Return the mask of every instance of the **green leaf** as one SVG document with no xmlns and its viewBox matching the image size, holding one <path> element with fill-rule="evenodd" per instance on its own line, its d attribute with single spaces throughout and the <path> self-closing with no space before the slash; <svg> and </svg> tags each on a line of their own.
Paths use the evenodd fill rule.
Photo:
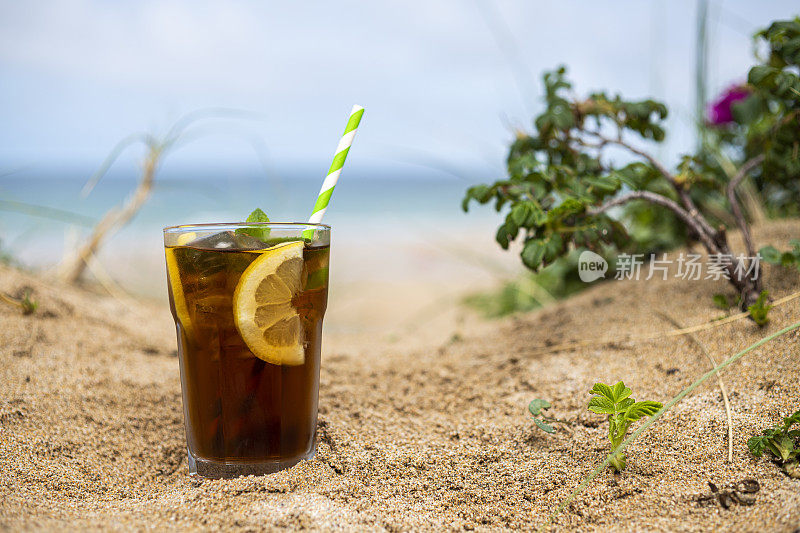
<svg viewBox="0 0 800 533">
<path fill-rule="evenodd" d="M 539 399 L 533 399 L 529 404 L 528 408 L 531 414 L 535 416 L 540 415 L 542 410 L 546 410 L 550 408 L 551 404 L 547 400 Z"/>
<path fill-rule="evenodd" d="M 30 289 L 25 289 L 20 303 L 22 307 L 23 313 L 25 315 L 33 314 L 38 308 L 38 302 L 32 299 L 31 300 L 32 290 Z"/>
<path fill-rule="evenodd" d="M 626 411 L 629 407 L 635 403 L 635 400 L 631 398 L 626 398 L 616 404 L 616 407 L 617 411 L 622 412 Z"/>
<path fill-rule="evenodd" d="M 793 266 L 797 262 L 797 258 L 795 257 L 794 253 L 788 251 L 781 254 L 780 259 L 780 264 L 786 267 Z"/>
<path fill-rule="evenodd" d="M 541 225 L 546 218 L 544 211 L 532 201 L 524 201 L 513 206 L 510 215 L 511 218 L 517 226 L 529 228 L 535 227 Z"/>
<path fill-rule="evenodd" d="M 528 216 L 528 203 L 524 202 L 513 206 L 511 210 L 510 215 L 514 222 L 519 226 L 523 226 Z"/>
<path fill-rule="evenodd" d="M 752 95 L 741 101 L 731 104 L 731 111 L 734 119 L 740 124 L 748 124 L 758 120 L 763 108 L 761 98 L 754 95 Z"/>
<path fill-rule="evenodd" d="M 471 187 L 468 189 L 462 202 L 462 208 L 466 213 L 468 210 L 469 204 L 472 199 L 482 204 L 484 204 L 491 200 L 493 193 L 492 187 L 482 184 Z"/>
<path fill-rule="evenodd" d="M 762 247 L 759 251 L 763 261 L 772 264 L 780 264 L 780 252 L 773 246 L 769 245 L 769 246 Z"/>
<path fill-rule="evenodd" d="M 249 223 L 269 223 L 270 221 L 268 217 L 264 211 L 259 208 L 257 208 L 247 217 L 246 222 Z"/>
<path fill-rule="evenodd" d="M 609 399 L 613 405 L 614 402 L 614 395 L 611 387 L 605 384 L 601 383 L 596 383 L 593 387 L 590 392 L 590 394 L 597 394 Z"/>
<path fill-rule="evenodd" d="M 504 249 L 508 249 L 511 238 L 507 230 L 506 224 L 501 224 L 498 228 L 496 235 L 496 240 L 500 246 Z"/>
<path fill-rule="evenodd" d="M 758 85 L 771 77 L 774 77 L 779 70 L 773 67 L 765 65 L 758 65 L 751 68 L 748 75 L 748 82 L 753 85 Z"/>
<path fill-rule="evenodd" d="M 620 381 L 614 385 L 611 389 L 613 396 L 613 402 L 618 403 L 631 395 L 631 389 L 626 387 L 622 381 Z"/>
<path fill-rule="evenodd" d="M 767 439 L 763 436 L 754 436 L 747 441 L 747 445 L 751 453 L 752 454 L 757 457 L 761 457 L 763 453 L 766 448 L 766 443 Z"/>
<path fill-rule="evenodd" d="M 626 411 L 624 416 L 628 420 L 634 421 L 646 416 L 651 416 L 657 412 L 662 406 L 661 402 L 647 401 L 639 401 L 630 406 Z"/>
<path fill-rule="evenodd" d="M 549 238 L 544 241 L 544 263 L 549 264 L 556 260 L 563 252 L 564 242 L 560 234 L 556 233 L 550 236 Z"/>
<path fill-rule="evenodd" d="M 265 242 L 269 239 L 270 231 L 269 227 L 252 227 L 250 228 L 238 228 L 236 231 L 237 234 L 246 234 Z M 265 212 L 259 208 L 256 208 L 247 218 L 245 222 L 248 223 L 269 223 L 270 221 Z"/>
<path fill-rule="evenodd" d="M 590 411 L 600 414 L 614 414 L 616 410 L 613 402 L 607 398 L 602 396 L 596 396 L 592 398 L 591 397 L 588 407 Z"/>
<path fill-rule="evenodd" d="M 799 410 L 789 416 L 784 418 L 784 427 L 787 429 L 795 424 L 800 424 L 800 410 Z"/>
<path fill-rule="evenodd" d="M 542 264 L 545 256 L 546 250 L 544 243 L 541 239 L 528 239 L 525 243 L 521 255 L 523 262 L 527 267 L 533 270 L 537 270 Z"/>
<path fill-rule="evenodd" d="M 585 206 L 582 202 L 575 198 L 566 198 L 562 203 L 550 210 L 549 217 L 552 220 L 561 220 L 571 215 L 581 213 L 585 210 Z"/>
<path fill-rule="evenodd" d="M 725 310 L 729 309 L 729 305 L 728 298 L 724 294 L 718 293 L 714 294 L 712 299 L 715 306 L 720 309 Z"/>
<path fill-rule="evenodd" d="M 614 174 L 607 176 L 602 176 L 598 177 L 588 176 L 583 177 L 582 181 L 596 189 L 602 193 L 607 194 L 615 192 L 619 189 L 620 181 Z"/>
<path fill-rule="evenodd" d="M 768 449 L 777 457 L 784 461 L 788 460 L 795 451 L 794 442 L 785 434 L 781 433 L 772 438 L 767 439 L 766 444 Z"/>
<path fill-rule="evenodd" d="M 747 307 L 748 312 L 755 323 L 760 326 L 766 325 L 769 321 L 768 312 L 774 307 L 765 303 L 768 296 L 768 291 L 762 291 L 755 303 Z"/>
<path fill-rule="evenodd" d="M 542 420 L 535 418 L 533 418 L 534 423 L 541 429 L 546 432 L 551 434 L 556 433 L 556 430 L 551 426 Z"/>
</svg>

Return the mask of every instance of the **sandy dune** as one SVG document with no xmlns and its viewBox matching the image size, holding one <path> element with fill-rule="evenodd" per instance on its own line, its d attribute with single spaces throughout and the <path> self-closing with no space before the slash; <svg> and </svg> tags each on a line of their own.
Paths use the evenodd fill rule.
<svg viewBox="0 0 800 533">
<path fill-rule="evenodd" d="M 685 337 L 597 344 L 568 351 L 540 354 L 541 347 L 570 341 L 654 333 L 672 328 L 656 312 L 664 311 L 687 326 L 710 321 L 723 313 L 710 304 L 713 293 L 729 290 L 721 283 L 666 281 L 604 283 L 550 308 L 500 321 L 484 321 L 455 305 L 455 297 L 440 294 L 440 305 L 425 299 L 430 292 L 422 282 L 385 288 L 351 283 L 324 342 L 317 458 L 275 475 L 223 481 L 198 481 L 187 477 L 179 379 L 171 317 L 165 305 L 115 299 L 82 289 L 55 285 L 40 276 L 1 266 L 0 289 L 12 294 L 31 286 L 42 307 L 28 317 L 4 305 L 0 315 L 0 529 L 140 530 L 195 529 L 256 531 L 264 529 L 491 530 L 535 528 L 601 459 L 607 448 L 607 423 L 585 409 L 593 382 L 625 380 L 637 398 L 666 401 L 709 367 L 696 346 Z M 752 458 L 745 445 L 747 438 L 800 406 L 800 332 L 796 331 L 752 352 L 723 375 L 731 394 L 735 435 L 733 463 L 726 464 L 726 423 L 720 392 L 713 380 L 679 404 L 629 449 L 629 468 L 619 476 L 603 473 L 556 521 L 556 530 L 606 531 L 681 530 L 793 531 L 800 526 L 800 480 L 791 480 L 767 459 Z M 771 323 L 762 330 L 746 319 L 697 334 L 718 361 L 800 318 L 800 299 L 773 309 Z M 722 486 L 750 477 L 761 483 L 754 505 L 726 508 L 697 498 L 709 493 L 708 481 Z M 526 412 L 527 402 L 538 397 L 552 401 L 552 415 L 570 421 L 551 436 L 536 430 Z M 800 273 L 769 268 L 766 281 L 775 298 L 800 290 Z M 770 225 L 768 236 L 777 242 L 799 234 L 797 223 Z M 382 306 L 370 322 L 368 308 L 376 302 L 397 302 L 398 316 Z"/>
</svg>

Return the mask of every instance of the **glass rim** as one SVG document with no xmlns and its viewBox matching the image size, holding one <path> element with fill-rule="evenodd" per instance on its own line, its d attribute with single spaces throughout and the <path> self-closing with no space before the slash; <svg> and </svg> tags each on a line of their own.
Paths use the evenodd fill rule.
<svg viewBox="0 0 800 533">
<path fill-rule="evenodd" d="M 326 224 L 301 222 L 221 222 L 217 223 L 205 223 L 183 224 L 163 227 L 163 233 L 176 233 L 184 231 L 188 231 L 226 227 L 255 227 L 260 226 L 303 230 L 307 229 L 324 230 L 331 230 L 330 226 Z"/>
</svg>

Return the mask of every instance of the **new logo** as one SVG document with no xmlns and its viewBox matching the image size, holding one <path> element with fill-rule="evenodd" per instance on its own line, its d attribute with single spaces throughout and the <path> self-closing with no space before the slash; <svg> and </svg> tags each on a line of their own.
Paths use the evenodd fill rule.
<svg viewBox="0 0 800 533">
<path fill-rule="evenodd" d="M 603 257 L 589 250 L 581 252 L 578 262 L 579 276 L 582 281 L 588 283 L 604 277 L 608 269 L 608 263 Z"/>
</svg>

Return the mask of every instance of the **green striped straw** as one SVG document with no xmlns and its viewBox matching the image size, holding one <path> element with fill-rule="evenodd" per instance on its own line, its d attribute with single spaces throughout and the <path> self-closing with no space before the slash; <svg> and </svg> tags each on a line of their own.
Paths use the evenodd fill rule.
<svg viewBox="0 0 800 533">
<path fill-rule="evenodd" d="M 351 111 L 347 125 L 339 141 L 334 158 L 327 175 L 323 182 L 319 194 L 308 222 L 313 224 L 317 224 L 321 222 L 324 215 L 337 182 L 346 158 L 358 128 L 362 116 L 364 112 L 364 108 L 358 105 L 354 105 Z M 302 232 L 305 238 L 312 238 L 314 233 L 314 229 L 309 229 Z"/>
</svg>

